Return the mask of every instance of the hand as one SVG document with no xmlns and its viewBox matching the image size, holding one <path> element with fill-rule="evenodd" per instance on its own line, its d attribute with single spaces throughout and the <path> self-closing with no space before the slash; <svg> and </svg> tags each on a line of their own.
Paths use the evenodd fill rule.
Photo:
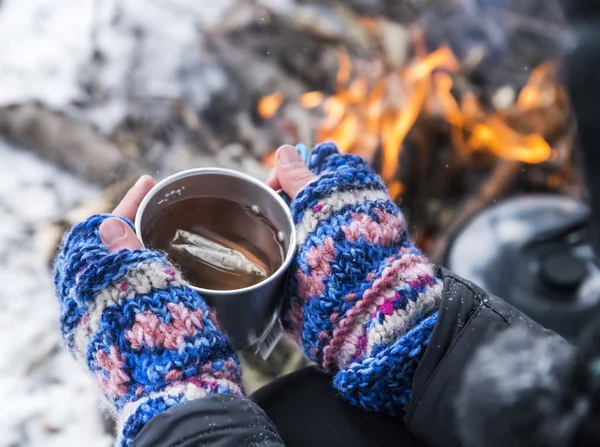
<svg viewBox="0 0 600 447">
<path fill-rule="evenodd" d="M 54 268 L 55 287 L 61 310 L 61 329 L 65 343 L 76 359 L 88 367 L 118 419 L 119 447 L 131 447 L 136 436 L 152 417 L 182 403 L 213 394 L 242 395 L 241 371 L 234 348 L 218 327 L 215 314 L 204 300 L 182 277 L 175 266 L 170 263 L 163 252 L 143 248 L 130 225 L 144 197 L 156 182 L 152 178 L 145 176 L 138 180 L 112 214 L 96 214 L 75 225 L 65 237 Z"/>
<path fill-rule="evenodd" d="M 285 328 L 301 345 L 306 356 L 324 370 L 334 374 L 333 385 L 345 400 L 370 411 L 387 411 L 394 414 L 401 412 L 411 397 L 413 376 L 435 325 L 443 286 L 435 276 L 435 269 L 407 238 L 406 226 L 401 212 L 391 199 L 380 177 L 359 156 L 340 153 L 333 143 L 326 142 L 313 149 L 308 169 L 292 146 L 284 146 L 277 151 L 275 168 L 267 183 L 275 189 L 281 188 L 293 199 L 289 207 L 296 226 L 298 245 L 286 293 L 286 298 L 282 316 Z"/>
<path fill-rule="evenodd" d="M 284 145 L 279 148 L 276 153 L 276 166 L 271 172 L 267 180 L 267 184 L 271 187 L 276 190 L 282 189 L 291 199 L 295 199 L 299 192 L 310 183 L 317 178 L 308 168 L 294 147 L 290 145 Z"/>
<path fill-rule="evenodd" d="M 111 218 L 106 220 L 100 225 L 99 230 L 100 236 L 103 243 L 111 252 L 115 252 L 124 249 L 134 250 L 143 248 L 142 243 L 137 237 L 134 231 L 123 220 L 116 218 Z M 112 213 L 114 215 L 124 217 L 130 221 L 134 220 L 138 207 L 143 199 L 156 183 L 152 177 L 145 175 L 140 178 L 128 192 Z"/>
</svg>

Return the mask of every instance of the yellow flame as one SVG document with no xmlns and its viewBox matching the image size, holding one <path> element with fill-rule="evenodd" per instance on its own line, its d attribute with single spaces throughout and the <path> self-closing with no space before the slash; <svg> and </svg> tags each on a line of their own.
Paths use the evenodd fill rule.
<svg viewBox="0 0 600 447">
<path fill-rule="evenodd" d="M 258 104 L 258 112 L 260 116 L 264 119 L 271 119 L 277 112 L 284 100 L 284 94 L 278 92 L 261 98 Z"/>
<path fill-rule="evenodd" d="M 304 94 L 299 98 L 299 102 L 302 107 L 307 108 L 313 108 L 318 106 L 322 104 L 324 99 L 323 93 L 316 91 L 312 91 L 314 92 L 309 92 Z"/>
<path fill-rule="evenodd" d="M 352 65 L 349 54 L 343 47 L 338 53 L 337 87 L 333 95 L 328 96 L 318 91 L 307 92 L 299 97 L 299 103 L 306 108 L 313 108 L 321 105 L 324 116 L 316 131 L 316 141 L 333 140 L 343 152 L 353 152 L 371 160 L 377 150 L 381 146 L 381 174 L 394 196 L 401 194 L 404 187 L 396 178 L 402 147 L 409 133 L 421 116 L 427 117 L 435 109 L 450 125 L 451 144 L 459 156 L 465 156 L 475 150 L 487 150 L 502 158 L 522 161 L 528 163 L 538 163 L 548 160 L 553 150 L 541 134 L 523 134 L 510 127 L 499 112 L 487 111 L 472 91 L 461 92 L 458 100 L 455 94 L 454 79 L 459 76 L 460 64 L 449 47 L 444 46 L 431 53 L 426 53 L 424 41 L 415 48 L 416 59 L 405 69 L 388 73 L 373 82 L 360 75 L 351 80 Z M 553 64 L 542 64 L 532 72 L 529 81 L 519 94 L 515 106 L 517 111 L 547 106 L 556 99 L 556 87 L 551 77 L 554 71 Z M 260 100 L 258 110 L 264 119 L 274 116 L 284 100 L 282 93 L 275 93 Z M 371 21 L 365 21 L 364 26 L 372 26 Z M 265 163 L 273 161 L 265 158 Z"/>
</svg>

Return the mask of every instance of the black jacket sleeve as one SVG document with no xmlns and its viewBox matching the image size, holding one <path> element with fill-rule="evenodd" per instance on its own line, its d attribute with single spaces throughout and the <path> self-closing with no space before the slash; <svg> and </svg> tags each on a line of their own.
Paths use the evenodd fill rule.
<svg viewBox="0 0 600 447">
<path fill-rule="evenodd" d="M 211 395 L 203 398 L 181 404 L 155 416 L 142 430 L 135 439 L 134 447 L 247 447 L 285 447 L 272 423 L 263 411 L 254 403 L 248 399 L 229 395 Z"/>
<path fill-rule="evenodd" d="M 455 447 L 460 445 L 456 420 L 456 404 L 465 370 L 478 348 L 509 328 L 527 327 L 528 332 L 536 335 L 559 338 L 556 334 L 543 328 L 521 312 L 502 300 L 488 294 L 474 284 L 455 275 L 441 268 L 439 273 L 444 282 L 444 294 L 439 312 L 438 320 L 430 342 L 414 378 L 413 385 L 413 397 L 405 416 L 405 421 L 410 432 L 427 445 L 437 447 Z"/>
</svg>

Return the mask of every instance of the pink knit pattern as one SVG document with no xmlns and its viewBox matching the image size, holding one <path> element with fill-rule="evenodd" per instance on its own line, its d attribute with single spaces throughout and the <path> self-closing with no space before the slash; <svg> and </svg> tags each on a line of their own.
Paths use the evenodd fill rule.
<svg viewBox="0 0 600 447">
<path fill-rule="evenodd" d="M 387 299 L 380 305 L 375 309 L 371 316 L 374 318 L 380 312 L 387 316 L 393 314 L 395 310 L 393 303 L 401 299 L 400 293 L 396 292 L 395 295 Z M 410 288 L 419 288 L 425 286 L 432 287 L 434 284 L 432 276 L 421 276 L 417 280 L 409 281 L 405 281 L 406 286 Z"/>
<path fill-rule="evenodd" d="M 378 311 L 381 312 L 385 315 L 390 315 L 394 312 L 394 308 L 393 303 L 394 299 L 390 299 L 392 300 L 386 300 L 380 307 L 379 305 Z"/>
<path fill-rule="evenodd" d="M 125 363 L 121 355 L 115 346 L 110 346 L 110 355 L 101 350 L 97 352 L 96 357 L 98 364 L 102 369 L 95 374 L 101 388 L 108 397 L 114 399 L 124 395 L 129 391 L 126 385 L 131 379 L 129 375 L 122 370 Z"/>
<path fill-rule="evenodd" d="M 166 374 L 165 379 L 166 380 L 170 382 L 175 382 L 180 380 L 182 376 L 182 375 L 181 371 L 175 370 L 171 370 L 170 372 Z"/>
<path fill-rule="evenodd" d="M 367 342 L 367 337 L 366 333 L 364 333 L 358 338 L 358 342 L 356 346 L 356 351 L 354 355 L 353 356 L 353 360 L 357 360 L 363 356 L 366 352 L 368 343 Z"/>
<path fill-rule="evenodd" d="M 362 237 L 366 243 L 379 244 L 386 247 L 399 242 L 403 235 L 404 231 L 404 222 L 401 216 L 391 214 L 376 208 L 374 211 L 379 218 L 379 222 L 373 221 L 369 215 L 361 213 L 352 214 L 352 219 L 350 224 L 341 228 L 349 242 L 356 242 Z"/>
<path fill-rule="evenodd" d="M 201 309 L 191 311 L 182 304 L 168 303 L 167 306 L 172 318 L 171 322 L 167 324 L 161 321 L 157 315 L 150 311 L 136 315 L 136 322 L 131 329 L 125 333 L 126 339 L 130 342 L 133 349 L 139 349 L 143 346 L 154 348 L 158 348 L 163 347 L 176 350 L 185 343 L 185 337 L 191 337 L 196 335 L 199 329 L 203 328 L 202 319 L 204 315 Z"/>
<path fill-rule="evenodd" d="M 210 362 L 201 366 L 199 370 L 202 374 L 195 377 L 190 377 L 183 380 L 183 383 L 188 383 L 201 388 L 210 389 L 216 387 L 219 380 L 237 382 L 235 370 L 238 366 L 236 364 L 230 361 L 226 361 L 224 365 L 226 370 L 215 371 L 212 364 Z"/>
<path fill-rule="evenodd" d="M 329 276 L 331 272 L 331 267 L 330 263 L 334 260 L 337 252 L 332 237 L 327 237 L 323 244 L 317 247 L 312 245 L 306 254 L 306 261 L 311 270 L 310 276 L 306 274 L 300 269 L 297 271 L 296 276 L 298 283 L 298 296 L 305 301 L 314 296 L 322 294 L 324 290 L 324 285 L 323 280 Z"/>
<path fill-rule="evenodd" d="M 335 370 L 339 353 L 347 338 L 356 326 L 361 323 L 360 319 L 366 319 L 374 309 L 377 299 L 382 297 L 386 291 L 397 288 L 401 281 L 417 279 L 421 276 L 431 275 L 431 267 L 422 256 L 414 254 L 406 254 L 392 263 L 389 267 L 384 270 L 380 278 L 376 279 L 371 286 L 363 294 L 353 307 L 349 309 L 345 316 L 334 330 L 330 342 L 323 350 L 324 359 L 323 364 L 327 370 Z"/>
</svg>

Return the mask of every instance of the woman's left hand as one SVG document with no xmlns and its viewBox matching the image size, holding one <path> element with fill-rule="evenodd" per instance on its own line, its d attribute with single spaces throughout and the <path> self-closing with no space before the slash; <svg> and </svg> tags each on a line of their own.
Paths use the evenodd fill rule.
<svg viewBox="0 0 600 447">
<path fill-rule="evenodd" d="M 104 245 L 108 248 L 110 252 L 115 252 L 124 249 L 134 250 L 142 248 L 142 244 L 131 227 L 122 220 L 117 218 L 111 218 L 104 221 L 99 228 L 100 237 Z M 156 183 L 152 177 L 145 175 L 140 178 L 128 192 L 111 214 L 123 217 L 133 222 L 138 208 L 143 199 Z"/>
</svg>

